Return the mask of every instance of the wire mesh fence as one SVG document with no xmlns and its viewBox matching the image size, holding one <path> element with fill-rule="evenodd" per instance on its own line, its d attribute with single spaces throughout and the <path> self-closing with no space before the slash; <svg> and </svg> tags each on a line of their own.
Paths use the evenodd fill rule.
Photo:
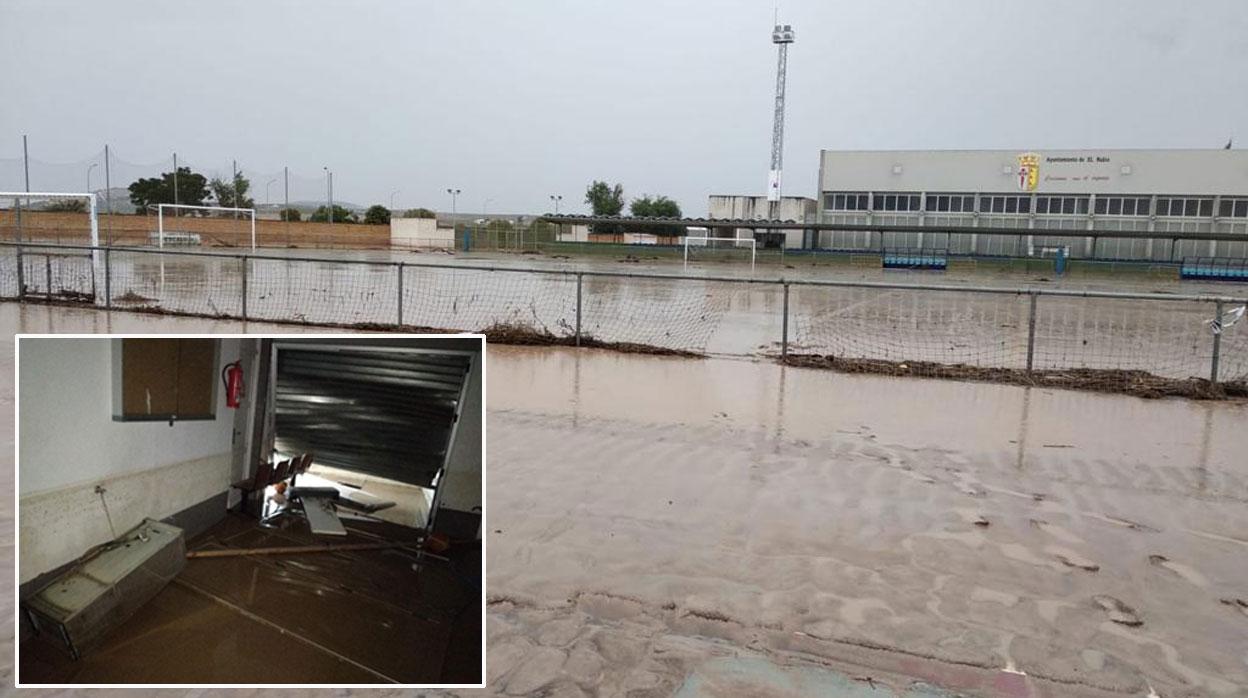
<svg viewBox="0 0 1248 698">
<path fill-rule="evenodd" d="M 668 352 L 813 357 L 841 368 L 911 374 L 1018 380 L 1018 376 L 1058 372 L 1110 372 L 1126 381 L 1147 377 L 1241 384 L 1248 380 L 1248 319 L 1241 322 L 1243 298 L 901 284 L 855 281 L 789 281 L 594 271 L 579 271 L 142 249 L 0 243 L 0 297 L 11 300 L 56 300 L 102 308 L 317 325 L 477 331 L 508 341 L 604 345 Z"/>
</svg>

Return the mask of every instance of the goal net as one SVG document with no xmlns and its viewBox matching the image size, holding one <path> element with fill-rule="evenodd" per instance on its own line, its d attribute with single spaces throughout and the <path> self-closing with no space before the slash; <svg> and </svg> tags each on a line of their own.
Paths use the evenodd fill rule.
<svg viewBox="0 0 1248 698">
<path fill-rule="evenodd" d="M 98 249 L 100 231 L 96 196 L 89 193 L 67 192 L 0 192 L 0 256 L 0 269 L 0 297 L 36 297 L 78 300 L 93 300 L 100 255 Z"/>
<path fill-rule="evenodd" d="M 191 246 L 207 244 L 217 246 L 240 247 L 250 246 L 252 250 L 256 250 L 256 213 L 254 208 L 241 208 L 172 204 L 157 204 L 157 230 L 151 235 L 152 241 L 162 248 L 166 246 Z"/>
<path fill-rule="evenodd" d="M 748 260 L 751 270 L 754 269 L 756 258 L 756 241 L 751 238 L 707 237 L 703 236 L 686 236 L 683 240 L 683 254 L 684 266 L 687 268 L 691 260 L 711 262 L 743 262 Z"/>
</svg>

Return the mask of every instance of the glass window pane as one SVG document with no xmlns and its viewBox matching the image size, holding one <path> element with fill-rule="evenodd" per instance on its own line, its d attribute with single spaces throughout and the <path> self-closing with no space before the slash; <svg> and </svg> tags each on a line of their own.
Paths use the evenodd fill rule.
<svg viewBox="0 0 1248 698">
<path fill-rule="evenodd" d="M 1248 200 L 1235 201 L 1233 215 L 1236 217 L 1248 217 Z"/>
<path fill-rule="evenodd" d="M 1232 200 L 1224 199 L 1220 203 L 1218 216 L 1223 217 L 1230 217 L 1232 214 L 1233 206 L 1234 202 Z"/>
<path fill-rule="evenodd" d="M 939 203 L 938 210 L 942 212 L 955 211 L 959 210 L 959 197 L 940 196 L 939 199 Z"/>
<path fill-rule="evenodd" d="M 1017 201 L 1016 197 L 1007 197 L 1005 203 L 1005 213 L 1013 213 L 1017 212 Z"/>
<path fill-rule="evenodd" d="M 1107 209 L 1107 198 L 1102 197 L 1095 200 L 1095 214 L 1105 214 Z"/>
<path fill-rule="evenodd" d="M 1078 200 L 1077 213 L 1082 214 L 1088 214 L 1088 199 L 1084 198 L 1081 198 Z"/>
<path fill-rule="evenodd" d="M 1076 200 L 1068 197 L 1063 200 L 1063 213 L 1068 214 L 1072 214 L 1075 212 Z"/>
<path fill-rule="evenodd" d="M 1198 203 L 1196 199 L 1188 199 L 1185 201 L 1184 214 L 1186 216 L 1195 216 L 1199 214 L 1197 209 Z"/>
<path fill-rule="evenodd" d="M 1119 197 L 1114 197 L 1109 200 L 1109 204 L 1108 213 L 1111 215 L 1120 215 L 1122 212 L 1122 199 Z"/>
<path fill-rule="evenodd" d="M 1199 215 L 1203 217 L 1210 217 L 1212 214 L 1212 205 L 1213 203 L 1211 199 L 1200 200 Z"/>
<path fill-rule="evenodd" d="M 1135 215 L 1135 199 L 1131 198 L 1124 198 L 1122 206 L 1122 215 L 1129 215 L 1127 216 Z"/>
</svg>

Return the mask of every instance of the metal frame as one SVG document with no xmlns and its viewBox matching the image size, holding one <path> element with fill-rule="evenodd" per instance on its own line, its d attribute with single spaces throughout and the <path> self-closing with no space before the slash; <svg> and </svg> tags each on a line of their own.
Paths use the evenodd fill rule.
<svg viewBox="0 0 1248 698">
<path fill-rule="evenodd" d="M 410 347 L 387 345 L 373 345 L 301 342 L 285 340 L 272 341 L 270 352 L 269 381 L 266 408 L 266 418 L 271 419 L 274 442 L 276 438 L 275 410 L 277 378 L 280 350 L 353 351 L 372 351 L 394 353 L 411 353 L 436 355 L 467 356 L 468 363 L 464 379 L 456 405 L 455 416 L 448 439 L 447 449 L 432 487 L 433 493 L 426 522 L 426 532 L 432 532 L 439 504 L 446 471 L 463 411 L 464 401 L 468 388 L 468 378 L 471 374 L 475 361 L 482 352 L 462 349 L 436 349 L 424 347 Z"/>
<path fill-rule="evenodd" d="M 256 210 L 252 208 L 238 208 L 173 204 L 162 203 L 157 205 L 158 223 L 158 247 L 164 248 L 164 209 L 187 210 L 197 210 L 250 213 L 251 247 L 253 251 L 257 249 L 256 236 Z"/>
</svg>

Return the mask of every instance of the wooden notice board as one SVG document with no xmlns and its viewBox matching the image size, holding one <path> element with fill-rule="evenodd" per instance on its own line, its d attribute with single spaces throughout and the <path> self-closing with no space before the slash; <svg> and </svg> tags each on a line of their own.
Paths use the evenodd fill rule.
<svg viewBox="0 0 1248 698">
<path fill-rule="evenodd" d="M 215 418 L 216 339 L 143 338 L 122 340 L 121 419 L 135 420 L 196 419 L 211 419 Z"/>
</svg>

